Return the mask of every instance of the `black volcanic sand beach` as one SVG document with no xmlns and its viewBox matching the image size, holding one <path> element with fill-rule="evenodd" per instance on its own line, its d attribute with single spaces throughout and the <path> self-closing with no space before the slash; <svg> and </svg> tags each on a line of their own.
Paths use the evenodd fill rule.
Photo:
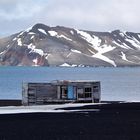
<svg viewBox="0 0 140 140">
<path fill-rule="evenodd" d="M 140 103 L 111 103 L 113 104 L 95 105 L 89 105 L 84 107 L 80 107 L 68 108 L 65 110 L 81 110 L 76 112 L 56 113 L 36 113 L 14 114 L 4 114 L 0 115 L 0 140 L 140 140 Z"/>
</svg>

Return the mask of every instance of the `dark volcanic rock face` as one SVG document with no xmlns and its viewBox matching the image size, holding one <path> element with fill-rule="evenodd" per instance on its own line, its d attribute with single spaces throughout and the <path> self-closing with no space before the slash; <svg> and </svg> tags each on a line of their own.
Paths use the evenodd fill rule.
<svg viewBox="0 0 140 140">
<path fill-rule="evenodd" d="M 69 66 L 73 67 L 78 66 L 115 66 L 113 67 L 120 66 L 140 66 L 140 33 L 124 32 L 119 31 L 121 30 L 117 30 L 110 32 L 96 32 L 80 30 L 69 28 L 58 26 L 54 27 L 50 27 L 43 24 L 37 24 L 32 27 L 26 30 L 16 34 L 0 39 L 0 65 L 24 66 Z"/>
</svg>

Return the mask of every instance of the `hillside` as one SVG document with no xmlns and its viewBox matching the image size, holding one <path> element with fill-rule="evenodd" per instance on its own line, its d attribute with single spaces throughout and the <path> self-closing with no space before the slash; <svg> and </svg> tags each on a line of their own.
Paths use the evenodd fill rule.
<svg viewBox="0 0 140 140">
<path fill-rule="evenodd" d="M 140 33 L 127 32 L 123 32 L 119 30 L 117 30 L 110 32 L 98 32 L 81 30 L 70 28 L 60 26 L 52 27 L 47 26 L 43 24 L 37 24 L 32 27 L 28 29 L 4 38 L 0 38 L 0 65 L 21 66 L 67 66 L 74 67 L 78 66 L 82 67 L 87 66 L 106 66 L 110 67 L 111 66 L 115 67 L 124 66 L 140 66 Z"/>
</svg>

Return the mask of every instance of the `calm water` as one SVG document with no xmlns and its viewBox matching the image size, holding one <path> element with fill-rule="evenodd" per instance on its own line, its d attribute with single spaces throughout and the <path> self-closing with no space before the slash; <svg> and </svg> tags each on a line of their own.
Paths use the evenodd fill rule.
<svg viewBox="0 0 140 140">
<path fill-rule="evenodd" d="M 21 93 L 22 86 L 22 82 L 46 82 L 54 80 L 90 80 L 101 81 L 101 91 L 102 89 L 101 95 L 101 99 L 104 100 L 114 100 L 135 101 L 140 101 L 140 68 L 61 68 L 33 67 L 0 67 L 0 99 L 20 99 L 22 98 Z"/>
</svg>

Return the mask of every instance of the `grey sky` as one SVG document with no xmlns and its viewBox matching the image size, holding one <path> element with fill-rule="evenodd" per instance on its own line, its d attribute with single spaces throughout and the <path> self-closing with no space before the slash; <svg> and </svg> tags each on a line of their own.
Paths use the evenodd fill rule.
<svg viewBox="0 0 140 140">
<path fill-rule="evenodd" d="M 139 15 L 140 11 L 140 0 L 23 0 L 25 1 L 19 0 L 0 0 L 0 35 L 3 36 L 7 35 L 12 34 L 25 29 L 37 23 L 43 23 L 47 25 L 54 26 L 58 25 L 77 28 L 79 29 L 83 29 L 97 31 L 109 31 L 117 29 L 138 32 L 140 32 L 140 19 Z"/>
</svg>

